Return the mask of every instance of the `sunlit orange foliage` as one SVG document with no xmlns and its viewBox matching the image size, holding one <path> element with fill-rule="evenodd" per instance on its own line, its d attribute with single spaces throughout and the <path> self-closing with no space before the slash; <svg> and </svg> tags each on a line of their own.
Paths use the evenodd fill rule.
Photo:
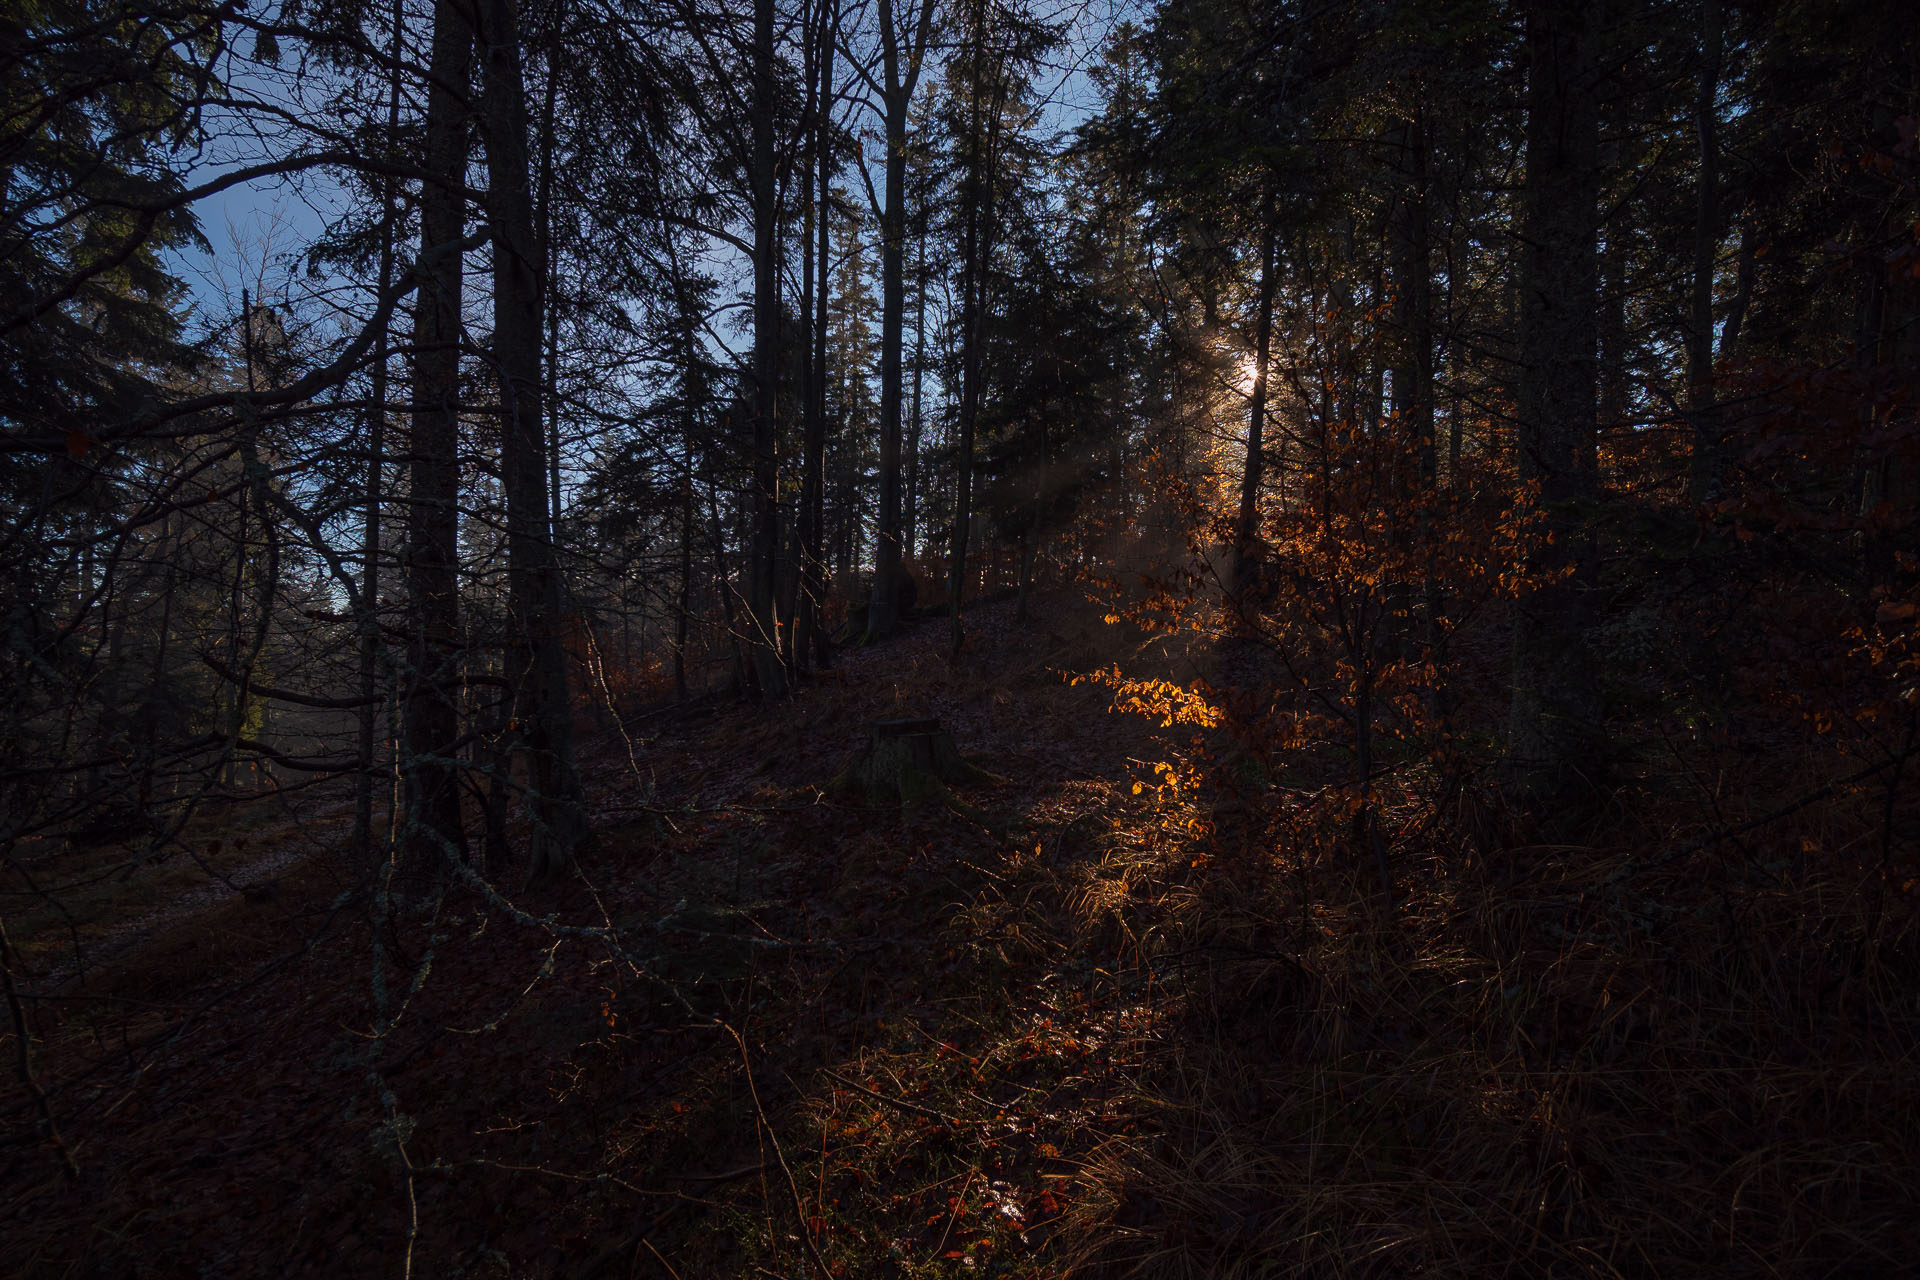
<svg viewBox="0 0 1920 1280">
<path fill-rule="evenodd" d="M 1116 710 L 1197 728 L 1193 754 L 1218 792 L 1236 794 L 1274 821 L 1282 815 L 1296 840 L 1307 828 L 1344 833 L 1362 847 L 1383 848 L 1373 825 L 1416 775 L 1428 778 L 1453 767 L 1457 732 L 1448 697 L 1457 638 L 1496 602 L 1540 582 L 1534 556 L 1548 538 L 1533 492 L 1493 459 L 1471 455 L 1444 483 L 1420 477 L 1417 447 L 1395 418 L 1375 426 L 1305 417 L 1290 435 L 1291 472 L 1261 513 L 1259 542 L 1242 556 L 1237 582 L 1218 570 L 1232 535 L 1232 514 L 1189 494 L 1190 563 L 1149 580 L 1149 589 L 1116 605 L 1108 621 L 1130 623 L 1151 634 L 1183 634 L 1216 646 L 1228 658 L 1219 677 L 1182 682 L 1130 675 L 1117 667 L 1082 676 L 1114 689 Z M 1264 654 L 1257 660 L 1232 660 L 1234 653 Z"/>
</svg>

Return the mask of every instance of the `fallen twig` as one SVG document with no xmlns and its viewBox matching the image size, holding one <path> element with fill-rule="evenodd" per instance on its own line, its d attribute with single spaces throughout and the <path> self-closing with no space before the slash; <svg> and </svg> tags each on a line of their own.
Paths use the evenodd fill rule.
<svg viewBox="0 0 1920 1280">
<path fill-rule="evenodd" d="M 738 1046 L 752 1102 L 758 1119 L 769 1139 L 788 1190 L 800 1238 L 808 1257 L 823 1280 L 833 1280 L 833 1274 L 818 1251 L 797 1185 L 773 1127 L 758 1097 L 745 1038 L 737 1030 L 728 1025 L 727 1030 L 731 1033 Z"/>
<path fill-rule="evenodd" d="M 76 1160 L 60 1133 L 48 1099 L 32 1072 L 29 1042 L 29 1029 L 23 1005 L 14 982 L 11 961 L 12 950 L 5 931 L 4 920 L 0 918 L 0 978 L 3 982 L 17 1040 L 17 1068 L 22 1083 L 37 1104 L 49 1142 L 59 1153 L 67 1179 L 77 1182 L 80 1175 Z"/>
<path fill-rule="evenodd" d="M 831 1070 L 823 1069 L 822 1073 L 836 1082 L 869 1098 L 908 1113 L 936 1120 L 951 1127 L 958 1127 L 959 1122 L 941 1112 L 874 1091 Z"/>
</svg>

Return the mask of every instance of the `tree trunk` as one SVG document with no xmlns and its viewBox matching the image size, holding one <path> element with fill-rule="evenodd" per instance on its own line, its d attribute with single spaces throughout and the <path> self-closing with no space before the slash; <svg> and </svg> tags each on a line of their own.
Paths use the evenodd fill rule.
<svg viewBox="0 0 1920 1280">
<path fill-rule="evenodd" d="M 1628 341 L 1626 305 L 1628 287 L 1626 246 L 1620 230 L 1609 228 L 1602 257 L 1603 280 L 1598 327 L 1599 377 L 1598 431 L 1602 434 L 1626 429 L 1629 414 Z"/>
<path fill-rule="evenodd" d="M 971 529 L 973 462 L 984 375 L 981 324 L 987 309 L 990 272 L 994 248 L 994 168 L 1005 89 L 1004 77 L 997 77 L 989 107 L 982 109 L 988 28 L 986 3 L 976 0 L 971 16 L 976 51 L 969 114 L 973 136 L 970 141 L 964 201 L 961 427 L 957 487 L 950 553 L 951 615 L 949 662 L 958 662 L 965 640 L 963 610 Z"/>
<path fill-rule="evenodd" d="M 1581 782 L 1591 787 L 1603 729 L 1588 651 L 1595 552 L 1586 528 L 1587 508 L 1595 495 L 1597 238 L 1599 193 L 1598 126 L 1590 11 L 1577 0 L 1551 0 L 1528 10 L 1526 43 L 1529 63 L 1526 184 L 1523 195 L 1517 444 L 1520 475 L 1536 484 L 1549 539 L 1534 555 L 1533 586 L 1515 604 L 1509 771 L 1521 792 L 1545 799 L 1568 796 Z"/>
<path fill-rule="evenodd" d="M 371 375 L 365 505 L 363 518 L 359 674 L 359 730 L 353 849 L 371 853 L 375 746 L 380 706 L 376 697 L 379 649 L 378 617 L 379 563 L 382 552 L 381 506 L 384 500 L 385 434 L 388 394 L 388 342 L 384 331 L 376 338 Z M 390 287 L 393 263 L 391 218 L 385 224 L 378 278 L 382 297 Z M 392 195 L 389 191 L 388 207 L 392 208 Z"/>
<path fill-rule="evenodd" d="M 752 528 L 748 577 L 752 662 L 762 698 L 782 697 L 787 683 L 779 645 L 780 620 L 775 609 L 778 533 L 776 427 L 778 379 L 783 334 L 779 292 L 777 238 L 777 182 L 775 149 L 774 0 L 754 0 L 752 163 L 754 298 L 754 332 L 752 435 Z"/>
<path fill-rule="evenodd" d="M 980 376 L 980 322 L 983 306 L 985 259 L 984 245 L 990 214 L 986 207 L 988 193 L 981 118 L 982 81 L 977 64 L 971 88 L 970 121 L 974 132 L 965 183 L 962 231 L 962 274 L 961 377 L 955 499 L 950 539 L 949 566 L 950 623 L 949 662 L 958 662 L 965 643 L 964 610 L 972 504 L 972 476 Z M 984 52 L 983 5 L 975 3 L 974 16 L 976 47 Z"/>
<path fill-rule="evenodd" d="M 529 882 L 544 883 L 565 872 L 587 835 L 581 790 L 574 763 L 572 714 L 561 632 L 563 601 L 549 523 L 548 456 L 542 400 L 542 270 L 529 181 L 527 111 L 514 0 L 481 0 L 484 82 L 482 119 L 489 183 L 487 206 L 493 234 L 493 351 L 500 386 L 502 440 L 501 465 L 507 520 L 510 631 L 516 667 L 512 674 L 529 773 L 533 827 Z"/>
<path fill-rule="evenodd" d="M 821 112 L 817 129 L 816 160 L 818 172 L 817 274 L 812 360 L 816 375 L 813 387 L 814 397 L 807 429 L 803 473 L 803 500 L 809 524 L 803 566 L 808 579 L 804 605 L 809 615 L 809 630 L 816 663 L 823 668 L 831 665 L 832 647 L 824 615 L 829 585 L 825 559 L 826 399 L 829 376 L 828 349 L 831 278 L 830 264 L 831 182 L 834 169 L 831 112 L 834 56 L 838 35 L 836 22 L 826 24 L 821 35 Z"/>
<path fill-rule="evenodd" d="M 455 753 L 460 719 L 455 699 L 462 657 L 458 587 L 458 421 L 463 261 L 459 253 L 442 256 L 423 272 L 415 308 L 413 409 L 411 423 L 407 567 L 411 623 L 404 718 L 406 749 L 401 770 L 405 797 L 404 841 L 411 860 L 430 863 L 466 853 Z M 425 136 L 426 179 L 421 190 L 422 261 L 434 250 L 463 239 L 468 151 L 468 86 L 471 80 L 473 33 L 458 4 L 445 0 L 435 5 Z"/>
<path fill-rule="evenodd" d="M 366 505 L 363 519 L 359 693 L 361 699 L 353 849 L 371 856 L 376 736 L 381 700 L 376 698 L 379 651 L 379 562 L 382 551 L 382 508 L 385 478 L 385 432 L 388 412 L 389 370 L 388 334 L 385 324 L 376 338 L 371 375 L 366 482 Z M 397 183 L 391 176 L 383 182 L 384 209 L 377 283 L 379 296 L 384 297 L 391 287 L 395 254 Z M 400 74 L 397 65 L 389 75 L 387 125 L 390 136 L 399 136 Z M 392 47 L 396 54 L 402 48 L 404 10 L 396 3 L 393 14 Z"/>
<path fill-rule="evenodd" d="M 880 0 L 881 21 L 886 28 L 888 93 L 886 98 L 884 184 L 885 207 L 880 215 L 882 271 L 881 404 L 875 568 L 868 617 L 868 636 L 881 639 L 891 633 L 896 623 L 901 547 L 901 524 L 902 348 L 904 336 L 904 186 L 907 95 L 898 89 L 898 42 L 890 35 L 893 17 L 891 0 Z"/>
<path fill-rule="evenodd" d="M 539 185 L 537 226 L 538 231 L 540 307 L 545 329 L 543 396 L 546 423 L 545 434 L 549 528 L 558 536 L 562 511 L 561 454 L 561 403 L 559 393 L 559 341 L 558 272 L 553 229 L 553 177 L 554 119 L 559 77 L 551 63 L 553 54 L 549 52 L 540 138 Z"/>
<path fill-rule="evenodd" d="M 1433 531 L 1438 472 L 1435 425 L 1430 224 L 1427 191 L 1428 148 L 1423 116 L 1417 111 L 1400 124 L 1398 156 L 1400 187 L 1392 222 L 1393 311 L 1396 348 L 1393 375 L 1394 411 L 1413 455 L 1414 487 L 1410 502 L 1415 518 L 1414 543 L 1425 550 L 1425 571 L 1422 576 L 1423 644 L 1429 662 L 1436 658 L 1442 645 L 1442 600 L 1437 574 Z M 1391 616 L 1383 622 L 1397 650 L 1402 641 L 1406 624 Z M 1412 590 L 1395 585 L 1396 596 L 1405 601 Z"/>
<path fill-rule="evenodd" d="M 668 257 L 672 292 L 677 314 L 679 350 L 681 365 L 680 402 L 680 430 L 682 451 L 680 577 L 677 599 L 675 675 L 676 694 L 683 701 L 688 695 L 686 655 L 690 626 L 695 510 L 695 475 L 696 441 L 699 407 L 706 394 L 692 300 L 678 254 L 670 239 Z"/>
<path fill-rule="evenodd" d="M 926 268 L 926 228 L 923 222 L 917 242 L 915 343 L 912 364 L 912 385 L 905 451 L 905 499 L 903 516 L 902 541 L 904 554 L 910 559 L 917 555 L 918 513 L 921 499 L 920 460 L 923 431 L 923 378 L 925 358 Z"/>
<path fill-rule="evenodd" d="M 1258 504 L 1263 478 L 1263 435 L 1268 393 L 1269 351 L 1277 280 L 1278 206 L 1274 193 L 1269 191 L 1266 201 L 1254 349 L 1255 369 L 1250 401 L 1248 436 L 1232 553 L 1228 573 L 1228 593 L 1238 600 L 1258 539 Z"/>
<path fill-rule="evenodd" d="M 1718 200 L 1717 91 L 1723 53 L 1719 0 L 1701 0 L 1701 60 L 1694 111 L 1698 153 L 1693 261 L 1687 340 L 1688 411 L 1693 430 L 1693 451 L 1689 473 L 1689 501 L 1696 506 L 1719 497 L 1722 467 L 1713 375 L 1714 337 L 1712 313 L 1714 278 L 1720 227 Z"/>
<path fill-rule="evenodd" d="M 868 615 L 868 636 L 880 639 L 891 633 L 898 619 L 901 540 L 902 357 L 904 337 L 905 169 L 909 112 L 929 34 L 934 0 L 919 0 L 913 32 L 903 38 L 897 25 L 895 0 L 878 0 L 884 83 L 884 207 L 880 215 L 882 270 L 881 407 L 878 509 L 874 576 Z"/>
<path fill-rule="evenodd" d="M 741 634 L 737 616 L 736 589 L 730 581 L 718 492 L 709 468 L 707 477 L 709 537 L 713 558 L 716 589 L 722 603 L 723 623 L 729 640 L 733 683 L 735 691 L 744 690 L 748 679 L 748 664 L 742 649 Z"/>
<path fill-rule="evenodd" d="M 801 382 L 800 407 L 802 421 L 801 474 L 792 533 L 791 595 L 785 612 L 790 624 L 787 663 L 796 674 L 806 671 L 811 657 L 813 613 L 808 600 L 811 588 L 811 553 L 817 539 L 812 522 L 811 497 L 819 477 L 813 469 L 812 446 L 816 427 L 819 381 L 824 372 L 814 363 L 815 339 L 816 257 L 815 220 L 825 216 L 824 206 L 815 201 L 814 173 L 823 160 L 818 148 L 801 143 L 806 158 L 802 161 L 798 198 L 802 209 L 800 294 L 798 308 Z M 810 29 L 806 43 L 806 129 L 816 143 L 821 133 L 817 124 L 826 106 L 819 82 L 818 45 Z"/>
<path fill-rule="evenodd" d="M 686 653 L 689 637 L 694 507 L 690 437 L 683 437 L 683 447 L 686 452 L 681 483 L 679 578 L 676 602 L 674 668 L 676 699 L 685 702 L 689 693 L 686 665 Z"/>
<path fill-rule="evenodd" d="M 1745 317 L 1753 296 L 1757 250 L 1755 225 L 1750 217 L 1743 221 L 1737 255 L 1735 290 L 1719 335 L 1718 352 L 1723 359 L 1730 355 L 1738 344 Z"/>
</svg>

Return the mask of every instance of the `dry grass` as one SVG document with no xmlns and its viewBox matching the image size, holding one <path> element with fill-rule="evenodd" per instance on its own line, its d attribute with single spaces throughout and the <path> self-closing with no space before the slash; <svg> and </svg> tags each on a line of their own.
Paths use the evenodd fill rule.
<svg viewBox="0 0 1920 1280">
<path fill-rule="evenodd" d="M 1621 876 L 1625 849 L 1510 849 L 1496 868 L 1438 840 L 1398 854 L 1404 900 L 1391 922 L 1376 916 L 1365 876 L 1342 869 L 1343 843 L 1193 871 L 1190 845 L 1169 839 L 1156 856 L 1109 854 L 1059 884 L 1060 916 L 1079 946 L 1130 953 L 1154 978 L 1177 1030 L 1155 1046 L 1137 1108 L 1160 1119 L 1148 1134 L 1104 1146 L 1081 1161 L 1067 1269 L 1097 1276 L 1890 1275 L 1910 1265 L 1920 1239 L 1908 1207 L 1920 1168 L 1916 931 L 1911 903 L 1835 859 L 1767 869 L 1694 857 L 1645 880 Z M 1812 820 L 1832 826 L 1878 818 L 1837 805 Z"/>
<path fill-rule="evenodd" d="M 730 711 L 642 749 L 642 778 L 614 751 L 598 784 L 610 806 L 664 804 L 675 819 L 612 821 L 567 919 L 633 921 L 644 946 L 666 946 L 653 980 L 624 983 L 592 948 L 568 946 L 548 978 L 549 945 L 455 902 L 444 921 L 401 920 L 393 937 L 417 956 L 431 931 L 448 937 L 387 1068 L 417 1120 L 422 1268 L 481 1274 L 801 1275 L 803 1229 L 837 1275 L 864 1277 L 1882 1276 L 1909 1270 L 1920 1245 L 1909 1189 L 1919 1183 L 1920 925 L 1899 880 L 1878 875 L 1883 833 L 1905 866 L 1911 804 L 1842 793 L 1741 837 L 1659 864 L 1658 857 L 1766 813 L 1846 764 L 1782 751 L 1737 767 L 1694 745 L 1695 759 L 1658 761 L 1579 839 L 1527 844 L 1490 795 L 1452 792 L 1409 767 L 1389 803 L 1399 901 L 1386 918 L 1341 819 L 1288 790 L 1228 798 L 1213 784 L 1156 792 L 1151 765 L 1186 746 L 1057 674 L 1115 660 L 1124 637 L 1062 607 L 1027 632 L 983 622 L 975 660 L 953 671 L 939 657 L 944 628 L 921 628 L 769 711 Z M 259 1231 L 230 1224 L 227 1247 L 262 1238 L 315 1274 L 391 1274 L 403 1230 L 393 1164 L 344 1101 L 364 1078 L 365 930 L 349 921 L 202 1029 L 163 1066 L 205 1113 L 186 1117 L 116 1080 L 77 1016 L 48 1041 L 47 1078 L 84 1084 L 59 1096 L 118 1225 L 147 1212 L 143 1186 L 175 1186 L 181 1151 L 252 1150 L 256 1179 L 324 1197 Z M 93 989 L 192 1008 L 213 979 L 249 973 L 315 926 L 345 865 L 319 856 L 284 878 L 278 903 L 234 897 L 146 940 L 133 967 Z M 938 713 L 1004 782 L 968 793 L 994 820 L 936 807 L 909 814 L 824 802 L 817 793 L 874 717 Z M 764 1112 L 747 1101 L 740 1053 L 659 997 L 672 981 L 743 1030 Z M 650 930 L 706 911 L 713 932 L 795 940 L 762 953 Z M 211 1221 L 178 1231 L 164 1259 L 202 1258 Z M 33 1256 L 64 1259 L 75 1233 L 47 1221 Z M 277 1110 L 250 1116 L 261 1079 L 286 1077 Z M 162 1032 L 159 1006 L 134 1031 Z"/>
<path fill-rule="evenodd" d="M 1580 838 L 1533 844 L 1491 791 L 1451 791 L 1411 768 L 1388 801 L 1398 901 L 1382 916 L 1371 866 L 1356 863 L 1344 818 L 1283 789 L 1249 801 L 1209 785 L 1156 794 L 1149 766 L 1060 786 L 1026 809 L 1026 831 L 1003 843 L 935 939 L 969 959 L 922 993 L 924 1024 L 839 1069 L 844 1078 L 958 1121 L 939 1124 L 844 1089 L 816 1098 L 796 1139 L 822 1148 L 802 1173 L 825 1187 L 824 1247 L 855 1274 L 1139 1277 L 1876 1276 L 1902 1273 L 1920 1253 L 1920 1226 L 1906 1207 L 1920 1178 L 1920 931 L 1913 898 L 1876 868 L 1887 813 L 1881 792 L 1839 793 L 1784 820 L 1662 863 L 1715 829 L 1738 826 L 1854 767 L 1834 754 L 1737 755 L 1665 740 Z M 997 668 L 1033 704 L 1037 735 L 1082 691 L 1027 689 L 1010 661 Z M 1902 800 L 1895 821 L 1896 862 L 1913 857 Z"/>
</svg>

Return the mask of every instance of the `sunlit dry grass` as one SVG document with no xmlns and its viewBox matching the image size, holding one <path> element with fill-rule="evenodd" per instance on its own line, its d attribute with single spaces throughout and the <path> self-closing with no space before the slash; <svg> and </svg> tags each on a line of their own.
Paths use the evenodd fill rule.
<svg viewBox="0 0 1920 1280">
<path fill-rule="evenodd" d="M 1912 904 L 1834 862 L 1807 861 L 1789 871 L 1684 859 L 1646 879 L 1621 875 L 1632 850 L 1561 846 L 1504 850 L 1498 866 L 1446 843 L 1444 829 L 1425 848 L 1396 850 L 1404 900 L 1392 919 L 1381 919 L 1344 842 L 1270 851 L 1268 863 L 1183 871 L 1194 845 L 1168 844 L 1155 864 L 1109 857 L 1062 890 L 1061 921 L 1092 949 L 1123 947 L 1154 973 L 1178 1029 L 1157 1044 L 1138 1105 L 1158 1122 L 1143 1136 L 1106 1144 L 1081 1159 L 1070 1226 L 1069 1270 L 1097 1276 L 1890 1275 L 1913 1257 L 1914 1226 L 1903 1206 L 1920 1167 Z M 1836 805 L 1809 825 L 1867 820 Z"/>
<path fill-rule="evenodd" d="M 1405 767 L 1383 797 L 1398 892 L 1389 914 L 1345 817 L 1299 779 L 1230 794 L 1187 756 L 1187 730 L 1151 735 L 1060 674 L 1112 659 L 1065 620 L 997 637 L 989 660 L 961 667 L 887 654 L 891 679 L 808 690 L 771 730 L 758 712 L 714 716 L 672 747 L 713 763 L 660 818 L 622 805 L 659 804 L 619 750 L 608 756 L 609 826 L 572 910 L 613 925 L 653 968 L 630 981 L 591 947 L 550 948 L 457 900 L 392 935 L 408 956 L 446 933 L 424 1000 L 385 1059 L 417 1107 L 423 1259 L 566 1256 L 564 1274 L 799 1275 L 813 1246 L 834 1275 L 913 1277 L 1877 1276 L 1901 1273 L 1915 1253 L 1920 946 L 1911 897 L 1877 871 L 1885 807 L 1878 793 L 1842 794 L 1746 837 L 1659 861 L 1711 831 L 1686 772 L 1650 766 L 1578 836 L 1539 844 L 1486 788 L 1447 789 L 1435 768 Z M 936 709 L 1004 781 L 968 790 L 969 810 L 884 811 L 821 801 L 816 790 L 871 718 Z M 342 864 L 318 856 L 283 881 L 280 902 L 231 901 L 147 942 L 142 972 L 95 988 L 143 1001 L 268 961 L 299 943 L 285 916 L 323 916 Z M 312 975 L 258 993 L 317 1078 L 364 1079 L 358 996 L 310 1017 L 301 1001 L 364 980 L 367 937 L 352 911 L 337 943 L 311 950 Z M 1722 826 L 1763 816 L 1820 770 L 1784 754 L 1721 783 L 1712 800 Z M 340 1203 L 391 1205 L 395 1158 L 368 1144 L 359 1115 L 334 1189 Z M 190 1120 L 131 1102 L 107 1117 L 157 1152 L 228 1109 L 223 1095 Z M 77 1018 L 49 1042 L 47 1077 L 74 1076 L 92 1036 Z M 511 1224 L 475 1247 L 464 1205 L 481 1192 L 514 1205 Z M 398 1239 L 392 1217 L 359 1229 L 333 1224 L 314 1256 L 354 1258 L 355 1241 Z M 339 1098 L 307 1115 L 296 1091 L 283 1121 L 346 1134 Z M 748 1053 L 667 997 L 670 989 L 742 1030 Z M 210 1052 L 255 1034 L 250 1021 L 205 1039 Z M 1163 756 L 1180 766 L 1180 788 L 1155 786 Z M 143 1212 L 129 1180 L 115 1212 Z"/>
</svg>

